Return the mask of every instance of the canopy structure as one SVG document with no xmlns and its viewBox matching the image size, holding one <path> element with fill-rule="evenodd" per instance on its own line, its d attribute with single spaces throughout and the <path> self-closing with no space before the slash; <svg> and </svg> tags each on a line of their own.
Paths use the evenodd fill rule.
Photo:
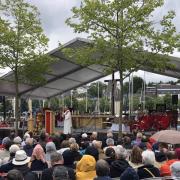
<svg viewBox="0 0 180 180">
<path fill-rule="evenodd" d="M 76 63 L 65 58 L 63 54 L 60 49 L 61 48 L 57 48 L 49 52 L 49 55 L 57 59 L 57 61 L 53 64 L 52 65 L 51 69 L 51 73 L 47 73 L 44 75 L 46 79 L 47 80 L 45 85 L 40 87 L 28 85 L 29 84 L 19 84 L 19 92 L 23 97 L 40 98 L 44 99 L 53 97 L 54 96 L 62 94 L 70 90 L 91 82 L 100 78 L 104 77 L 105 75 L 103 72 L 103 67 L 98 65 L 93 65 L 86 67 L 84 67 Z M 0 82 L 0 93 L 1 95 L 5 95 L 14 96 L 15 94 L 15 87 L 13 81 L 13 74 L 14 73 L 10 72 L 1 78 Z M 88 40 L 80 38 L 76 38 L 69 42 L 64 45 L 63 48 L 71 48 L 85 45 L 89 42 Z"/>
<path fill-rule="evenodd" d="M 60 48 L 57 48 L 49 52 L 49 55 L 57 59 L 58 59 L 51 67 L 52 71 L 51 73 L 47 73 L 44 75 L 46 79 L 46 84 L 40 87 L 30 85 L 26 84 L 19 84 L 19 92 L 21 96 L 25 97 L 47 99 L 45 98 L 50 98 L 54 96 L 60 95 L 70 90 L 91 82 L 101 78 L 105 76 L 103 66 L 99 65 L 93 65 L 84 67 L 76 63 L 65 58 Z M 15 87 L 13 81 L 13 74 L 14 73 L 10 72 L 1 78 L 0 82 L 0 95 L 4 95 L 13 96 L 15 95 Z M 155 72 L 159 74 L 170 76 L 176 78 L 180 78 L 180 58 L 170 56 L 171 62 L 176 67 L 172 70 L 167 70 L 163 72 Z M 65 44 L 62 48 L 70 48 L 83 46 L 90 42 L 89 40 L 80 38 L 76 38 Z M 154 71 L 150 68 L 142 68 L 142 69 L 150 72 L 154 72 Z"/>
</svg>

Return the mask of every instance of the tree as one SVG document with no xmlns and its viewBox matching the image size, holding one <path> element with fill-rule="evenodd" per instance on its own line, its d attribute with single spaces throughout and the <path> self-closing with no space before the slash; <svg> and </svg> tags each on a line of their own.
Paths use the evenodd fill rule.
<svg viewBox="0 0 180 180">
<path fill-rule="evenodd" d="M 133 93 L 137 93 L 138 91 L 138 90 L 142 89 L 142 86 L 144 82 L 144 80 L 140 77 L 135 76 L 134 78 L 133 76 Z"/>
<path fill-rule="evenodd" d="M 108 99 L 106 97 L 102 97 L 100 100 L 100 112 L 109 112 L 110 107 L 110 103 Z"/>
<path fill-rule="evenodd" d="M 97 98 L 98 96 L 98 83 L 99 83 L 99 95 L 100 99 L 104 94 L 103 94 L 107 87 L 106 84 L 105 84 L 101 82 L 96 82 L 97 83 L 91 83 L 88 89 L 88 95 L 92 98 Z"/>
<path fill-rule="evenodd" d="M 143 86 L 144 81 L 141 77 L 135 76 L 133 78 L 133 93 L 137 93 L 138 91 L 142 89 L 142 84 Z M 129 92 L 129 82 L 125 82 L 123 85 L 123 90 L 125 94 L 128 94 Z"/>
<path fill-rule="evenodd" d="M 47 49 L 47 45 L 48 41 L 47 37 L 43 33 L 39 17 L 39 13 L 36 7 L 27 3 L 23 0 L 4 0 L 0 2 L 0 15 L 1 13 L 0 22 L 0 66 L 4 67 L 8 67 L 12 70 L 15 88 L 15 109 L 16 129 L 16 133 L 17 133 L 19 114 L 19 100 L 20 96 L 19 89 L 19 83 L 24 83 L 32 85 L 38 85 L 44 82 L 43 72 L 48 71 L 51 60 L 45 53 Z"/>
<path fill-rule="evenodd" d="M 170 94 L 166 94 L 163 98 L 164 102 L 165 105 L 166 103 L 166 108 L 168 109 L 172 109 L 172 96 Z"/>
<path fill-rule="evenodd" d="M 179 34 L 176 33 L 176 28 L 172 22 L 172 20 L 175 16 L 175 12 L 170 11 L 164 16 L 160 22 L 160 25 L 155 27 L 152 17 L 155 9 L 162 6 L 164 2 L 163 0 L 113 0 L 109 1 L 91 0 L 83 0 L 80 7 L 72 7 L 73 16 L 68 18 L 66 22 L 69 26 L 73 28 L 75 32 L 80 33 L 84 32 L 89 34 L 90 42 L 86 46 L 75 48 L 67 53 L 69 53 L 71 58 L 74 57 L 77 61 L 83 65 L 98 64 L 103 65 L 107 73 L 112 73 L 114 70 L 119 72 L 121 92 L 120 95 L 120 107 L 119 130 L 119 135 L 121 135 L 122 123 L 123 91 L 123 80 L 133 72 L 143 66 L 158 70 L 163 70 L 167 68 L 172 68 L 168 61 L 167 55 L 173 52 L 174 48 L 178 47 L 179 39 Z"/>
<path fill-rule="evenodd" d="M 146 102 L 145 106 L 147 110 L 154 110 L 155 109 L 155 105 L 156 97 L 155 96 L 153 97 L 147 96 L 146 98 Z"/>
</svg>

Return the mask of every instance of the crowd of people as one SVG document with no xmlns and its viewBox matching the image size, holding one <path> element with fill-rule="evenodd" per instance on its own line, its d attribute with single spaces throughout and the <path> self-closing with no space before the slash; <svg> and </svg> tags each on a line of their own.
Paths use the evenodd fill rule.
<svg viewBox="0 0 180 180">
<path fill-rule="evenodd" d="M 124 134 L 120 139 L 115 139 L 112 132 L 108 131 L 107 134 L 101 137 L 97 132 L 93 132 L 90 134 L 85 133 L 72 135 L 68 134 L 68 135 L 58 132 L 51 136 L 43 131 L 35 138 L 31 132 L 26 132 L 23 137 L 15 136 L 13 129 L 9 136 L 2 139 L 0 147 L 0 171 L 1 179 L 14 180 L 84 180 L 109 180 L 113 179 L 128 180 L 135 180 L 158 177 L 167 177 L 170 179 L 177 179 L 180 175 L 180 149 L 177 145 L 174 149 L 167 144 L 156 142 L 152 139 L 145 136 L 139 131 L 135 136 Z"/>
</svg>

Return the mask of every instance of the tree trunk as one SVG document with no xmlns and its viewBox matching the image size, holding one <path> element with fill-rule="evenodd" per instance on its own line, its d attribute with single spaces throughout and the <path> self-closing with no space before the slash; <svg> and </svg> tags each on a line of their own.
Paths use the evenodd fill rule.
<svg viewBox="0 0 180 180">
<path fill-rule="evenodd" d="M 119 70 L 120 80 L 120 100 L 119 98 L 120 102 L 119 117 L 119 135 L 118 133 L 119 137 L 122 137 L 122 122 L 123 108 L 123 74 L 121 70 Z"/>
<path fill-rule="evenodd" d="M 18 79 L 18 75 L 16 70 L 14 74 L 15 74 L 15 132 L 17 136 L 18 134 L 18 127 L 19 113 L 19 94 Z"/>
</svg>

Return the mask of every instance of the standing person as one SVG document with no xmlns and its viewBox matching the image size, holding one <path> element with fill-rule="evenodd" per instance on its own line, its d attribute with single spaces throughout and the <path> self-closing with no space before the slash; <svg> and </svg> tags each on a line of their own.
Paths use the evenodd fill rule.
<svg viewBox="0 0 180 180">
<path fill-rule="evenodd" d="M 71 112 L 70 112 L 69 108 L 66 107 L 65 109 L 64 116 L 64 134 L 71 134 L 72 122 Z"/>
</svg>

